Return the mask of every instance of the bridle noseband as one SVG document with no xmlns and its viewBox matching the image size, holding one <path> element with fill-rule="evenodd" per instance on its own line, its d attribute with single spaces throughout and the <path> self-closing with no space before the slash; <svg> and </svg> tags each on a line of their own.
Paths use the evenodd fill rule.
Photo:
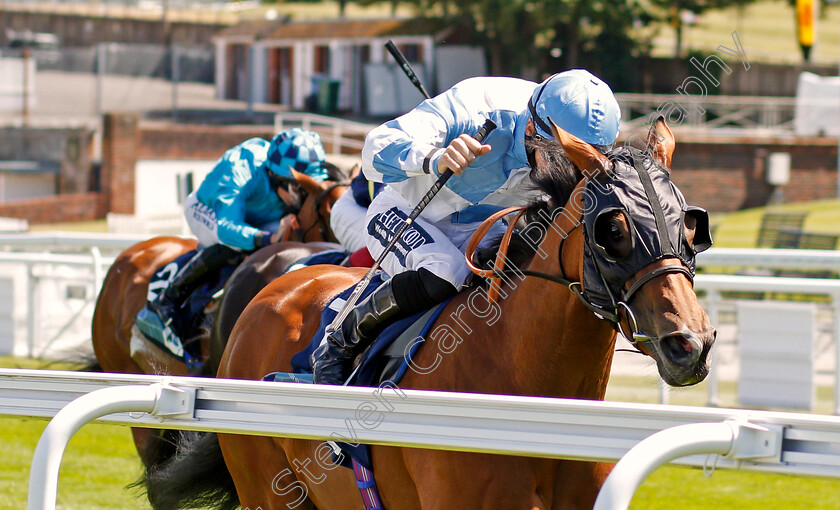
<svg viewBox="0 0 840 510">
<path fill-rule="evenodd" d="M 310 226 L 305 229 L 300 228 L 295 230 L 301 242 L 305 242 L 305 238 L 312 229 L 318 226 L 321 237 L 325 240 L 329 240 L 328 234 L 329 228 L 328 220 L 322 216 L 320 209 L 322 203 L 330 194 L 334 190 L 339 187 L 345 187 L 350 185 L 350 181 L 344 180 L 334 182 L 323 190 L 314 200 L 315 214 L 316 218 Z"/>
<path fill-rule="evenodd" d="M 614 328 L 619 332 L 635 347 L 643 343 L 652 341 L 652 337 L 641 331 L 632 308 L 629 303 L 644 285 L 657 277 L 673 273 L 683 274 L 693 286 L 694 273 L 670 246 L 662 250 L 664 256 L 649 262 L 643 269 L 659 260 L 667 258 L 677 258 L 681 264 L 671 264 L 655 267 L 646 271 L 627 288 L 627 282 L 633 279 L 634 275 L 626 279 L 619 289 L 612 291 L 598 264 L 592 261 L 609 304 L 598 304 L 584 290 L 583 281 L 572 281 L 566 278 L 563 268 L 562 253 L 565 240 L 574 230 L 584 224 L 584 208 L 575 208 L 579 214 L 574 215 L 560 214 L 568 223 L 565 227 L 554 229 L 565 233 L 560 242 L 558 249 L 559 276 L 528 270 L 504 270 L 507 246 L 516 220 L 510 222 L 495 262 L 493 269 L 483 269 L 474 265 L 472 258 L 482 238 L 494 223 L 501 218 L 515 211 L 520 211 L 517 219 L 523 214 L 524 206 L 502 210 L 492 215 L 477 229 L 467 248 L 466 255 L 467 264 L 474 273 L 481 277 L 493 279 L 495 283 L 487 295 L 494 301 L 499 293 L 493 289 L 498 286 L 502 277 L 516 274 L 544 279 L 564 286 L 577 296 L 581 303 L 599 318 L 611 322 Z M 639 158 L 633 157 L 634 166 L 638 173 L 646 196 L 651 206 L 660 240 L 670 244 L 667 234 L 663 210 L 646 169 Z M 584 257 L 593 257 L 592 252 L 584 247 Z M 622 323 L 625 317 L 630 330 L 628 335 Z M 575 191 L 586 185 L 586 178 L 576 186 Z M 585 244 L 589 241 L 588 234 L 584 228 Z M 569 202 L 562 209 L 569 210 Z"/>
</svg>

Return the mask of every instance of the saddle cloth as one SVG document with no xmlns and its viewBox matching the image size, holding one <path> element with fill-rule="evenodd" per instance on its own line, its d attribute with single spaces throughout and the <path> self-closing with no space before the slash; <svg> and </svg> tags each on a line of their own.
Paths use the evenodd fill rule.
<svg viewBox="0 0 840 510">
<path fill-rule="evenodd" d="M 137 328 L 145 338 L 189 366 L 201 363 L 198 345 L 182 345 L 179 339 L 164 334 L 164 326 L 157 314 L 148 307 L 149 302 L 153 301 L 159 293 L 164 291 L 175 274 L 197 253 L 195 249 L 180 256 L 157 270 L 150 281 L 146 306 L 137 314 L 135 321 Z M 176 335 L 181 339 L 188 339 L 203 325 L 209 328 L 212 324 L 213 316 L 205 317 L 204 310 L 214 297 L 221 297 L 220 291 L 238 265 L 229 265 L 210 277 L 206 284 L 195 290 L 176 312 L 171 326 Z M 349 252 L 341 250 L 327 250 L 303 258 L 294 263 L 286 272 L 309 265 L 322 264 L 338 264 L 349 256 Z"/>
<path fill-rule="evenodd" d="M 357 386 L 378 386 L 387 380 L 396 386 L 408 369 L 411 359 L 423 342 L 414 342 L 418 337 L 425 338 L 435 321 L 451 299 L 425 312 L 420 312 L 387 326 L 379 336 L 359 357 L 357 368 L 346 384 Z M 356 285 L 337 294 L 322 312 L 319 328 L 307 347 L 293 356 L 291 360 L 293 373 L 276 372 L 266 375 L 262 380 L 276 382 L 312 382 L 311 354 L 325 338 L 325 330 L 337 315 Z M 356 461 L 367 469 L 372 469 L 369 446 L 361 443 L 335 443 L 337 447 L 347 454 L 339 456 L 334 452 L 334 461 L 352 469 L 352 460 Z M 359 300 L 363 299 L 383 283 L 383 272 L 379 272 L 373 278 Z"/>
<path fill-rule="evenodd" d="M 186 349 L 178 339 L 164 334 L 164 326 L 157 314 L 148 307 L 149 303 L 155 300 L 160 293 L 164 292 L 170 281 L 196 253 L 196 249 L 185 253 L 158 269 L 150 280 L 146 306 L 136 315 L 135 322 L 137 328 L 147 340 L 160 347 L 180 361 L 191 365 L 200 361 L 199 346 L 186 345 Z M 189 339 L 204 323 L 208 328 L 212 321 L 212 317 L 205 317 L 204 310 L 222 288 L 235 269 L 236 265 L 230 265 L 223 268 L 217 273 L 209 276 L 207 281 L 193 292 L 175 312 L 171 326 L 174 333 L 181 339 Z"/>
</svg>

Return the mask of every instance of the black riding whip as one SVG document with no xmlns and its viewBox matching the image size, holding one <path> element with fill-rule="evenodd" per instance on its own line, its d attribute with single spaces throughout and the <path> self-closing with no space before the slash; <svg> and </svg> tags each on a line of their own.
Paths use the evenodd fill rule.
<svg viewBox="0 0 840 510">
<path fill-rule="evenodd" d="M 390 252 L 402 235 L 406 231 L 453 174 L 452 169 L 447 169 L 432 186 L 412 211 L 406 220 L 397 231 L 382 253 L 377 259 L 362 280 L 358 283 L 338 314 L 326 329 L 326 333 L 330 334 L 338 329 L 354 306 L 385 258 Z M 488 119 L 475 135 L 475 139 L 480 142 L 497 126 L 492 120 Z"/>
<path fill-rule="evenodd" d="M 425 99 L 429 99 L 431 97 L 422 84 L 414 71 L 411 67 L 407 60 L 393 42 L 390 40 L 385 43 L 385 46 L 393 56 L 410 80 L 421 93 Z"/>
</svg>

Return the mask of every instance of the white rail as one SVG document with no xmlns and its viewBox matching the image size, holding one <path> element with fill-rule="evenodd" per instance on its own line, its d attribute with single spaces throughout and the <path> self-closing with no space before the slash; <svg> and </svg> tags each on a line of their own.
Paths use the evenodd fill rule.
<svg viewBox="0 0 840 510">
<path fill-rule="evenodd" d="M 790 97 L 710 96 L 703 98 L 703 109 L 690 112 L 681 128 L 699 128 L 705 131 L 726 128 L 733 130 L 753 130 L 765 133 L 792 134 L 795 103 L 795 98 Z M 674 100 L 663 94 L 647 94 L 621 93 L 615 95 L 622 109 L 622 131 L 635 129 L 646 122 L 665 102 Z"/>
<path fill-rule="evenodd" d="M 117 374 L 94 374 L 54 371 L 0 369 L 0 415 L 53 417 L 78 397 L 85 398 L 67 409 L 68 423 L 57 423 L 46 440 L 51 446 L 38 447 L 38 465 L 33 465 L 31 479 L 45 491 L 43 499 L 48 505 L 34 508 L 54 508 L 54 492 L 49 492 L 58 482 L 53 477 L 57 472 L 51 463 L 48 473 L 40 469 L 49 458 L 54 464 L 57 454 L 45 452 L 61 449 L 82 419 L 92 418 L 107 423 L 155 428 L 169 428 L 325 440 L 339 436 L 373 444 L 597 461 L 617 461 L 644 439 L 667 428 L 703 423 L 719 424 L 731 419 L 741 427 L 763 428 L 772 431 L 760 436 L 769 444 L 732 450 L 738 454 L 718 459 L 716 467 L 789 474 L 840 477 L 840 417 L 763 411 L 640 404 L 407 390 L 395 387 L 369 388 Z M 721 453 L 722 448 L 709 449 L 679 450 L 688 456 L 673 460 L 678 464 L 701 467 L 709 460 L 699 453 Z M 131 414 L 114 397 L 115 386 L 138 405 Z M 667 452 L 643 469 L 650 470 L 669 459 Z M 358 421 L 360 408 L 365 410 L 365 426 Z"/>
<path fill-rule="evenodd" d="M 736 419 L 729 419 L 720 423 L 703 423 L 675 426 L 656 433 L 641 442 L 621 458 L 609 475 L 599 493 L 593 510 L 627 509 L 636 490 L 653 471 L 662 465 L 685 456 L 697 454 L 717 454 L 729 459 L 754 460 L 771 458 L 780 460 L 782 445 L 781 425 L 760 426 L 749 422 L 740 422 Z"/>
<path fill-rule="evenodd" d="M 151 238 L 147 235 L 121 235 L 89 233 L 55 232 L 46 232 L 42 233 L 0 234 L 0 247 L 31 248 L 48 248 L 56 250 L 70 248 L 80 248 L 89 249 L 95 247 L 101 249 L 125 249 L 132 245 Z"/>
<path fill-rule="evenodd" d="M 700 274 L 695 277 L 695 290 L 706 292 L 705 307 L 712 324 L 719 324 L 719 311 L 723 292 L 770 292 L 827 295 L 832 298 L 831 306 L 833 315 L 834 339 L 835 346 L 840 346 L 840 279 L 828 279 L 756 276 L 724 275 L 708 275 Z M 708 405 L 719 405 L 719 394 L 716 368 L 713 362 L 708 378 Z M 840 348 L 835 348 L 834 414 L 840 414 Z M 817 266 L 816 257 L 812 262 L 811 270 Z"/>
<path fill-rule="evenodd" d="M 358 153 L 363 148 L 365 136 L 376 124 L 365 124 L 327 116 L 308 113 L 285 112 L 276 114 L 274 125 L 275 132 L 279 132 L 290 127 L 300 127 L 305 130 L 311 130 L 321 132 L 323 141 L 332 144 L 331 153 L 343 153 L 342 149 L 347 149 L 352 152 Z"/>
<path fill-rule="evenodd" d="M 697 255 L 697 265 L 701 267 L 730 267 L 734 268 L 753 267 L 776 269 L 815 270 L 833 270 L 840 271 L 840 251 L 830 250 L 765 249 L 746 248 L 713 248 Z"/>
<path fill-rule="evenodd" d="M 37 302 L 38 281 L 56 277 L 36 273 L 32 270 L 36 265 L 63 264 L 78 267 L 92 267 L 92 283 L 94 291 L 88 302 L 94 303 L 106 270 L 114 259 L 101 256 L 97 248 L 123 249 L 147 237 L 145 236 L 118 236 L 103 234 L 81 234 L 61 232 L 38 234 L 0 234 L 0 245 L 22 250 L 30 248 L 70 250 L 90 249 L 90 256 L 40 253 L 0 252 L 0 263 L 22 263 L 27 265 L 28 279 L 26 340 L 32 354 L 42 335 L 42 325 L 38 319 L 41 304 Z M 706 292 L 705 305 L 713 324 L 717 324 L 723 292 L 733 291 L 782 292 L 832 296 L 835 343 L 840 339 L 840 280 L 828 280 L 809 278 L 783 278 L 733 275 L 701 275 L 695 280 L 696 290 Z M 840 271 L 840 251 L 816 250 L 746 249 L 714 248 L 698 255 L 698 266 L 739 268 L 750 267 L 779 269 Z M 717 370 L 713 363 L 708 382 L 708 404 L 715 405 L 719 404 L 717 377 Z M 835 375 L 834 412 L 840 415 L 840 378 Z M 840 367 L 840 353 L 838 355 L 836 367 Z"/>
</svg>

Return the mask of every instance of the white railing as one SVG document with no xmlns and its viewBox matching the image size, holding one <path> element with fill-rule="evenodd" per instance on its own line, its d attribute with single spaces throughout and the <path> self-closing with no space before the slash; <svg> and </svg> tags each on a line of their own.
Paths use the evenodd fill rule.
<svg viewBox="0 0 840 510">
<path fill-rule="evenodd" d="M 751 248 L 713 248 L 697 255 L 697 267 L 725 267 L 736 268 L 753 267 L 771 269 L 809 270 L 831 270 L 840 272 L 840 251 L 830 250 L 769 249 Z"/>
<path fill-rule="evenodd" d="M 617 461 L 648 437 L 642 453 L 631 454 L 628 462 L 645 475 L 666 461 L 699 468 L 709 464 L 708 454 L 722 455 L 715 467 L 800 475 L 840 477 L 840 417 L 775 412 L 463 393 L 403 390 L 395 386 L 371 388 L 118 374 L 96 374 L 54 371 L 0 369 L 0 415 L 56 417 L 45 430 L 36 450 L 30 476 L 29 510 L 54 509 L 59 464 L 68 439 L 85 422 L 93 419 L 122 425 L 327 440 L 352 436 L 362 443 L 594 461 Z M 615 476 L 620 493 L 607 498 L 600 508 L 627 508 L 622 502 L 641 477 L 621 478 L 625 469 L 620 462 Z M 662 430 L 685 431 L 686 426 L 699 435 L 663 446 L 661 436 L 649 438 Z M 353 424 L 361 408 L 368 410 L 365 426 Z"/>
<path fill-rule="evenodd" d="M 685 122 L 680 125 L 680 129 L 691 128 L 707 130 L 730 129 L 793 134 L 793 121 L 796 98 L 790 97 L 720 96 L 709 95 L 703 98 L 701 107 L 688 106 Z M 663 104 L 675 102 L 673 95 L 653 94 L 617 93 L 616 97 L 622 111 L 622 132 L 628 132 L 641 127 Z"/>
<path fill-rule="evenodd" d="M 834 346 L 840 345 L 840 279 L 795 278 L 762 276 L 708 275 L 701 274 L 696 276 L 694 284 L 695 290 L 706 292 L 704 307 L 712 324 L 718 324 L 720 307 L 723 292 L 770 292 L 804 294 L 830 296 L 833 315 Z M 708 405 L 719 405 L 718 379 L 716 366 L 713 362 L 708 377 Z M 835 353 L 834 414 L 840 414 L 840 348 L 836 348 Z M 812 266 L 817 266 L 817 260 L 810 260 Z"/>
<path fill-rule="evenodd" d="M 90 271 L 71 278 L 87 280 L 93 291 L 87 294 L 84 306 L 66 320 L 67 325 L 90 317 L 104 275 L 114 258 L 100 254 L 99 248 L 119 251 L 143 239 L 148 236 L 117 236 L 105 234 L 83 234 L 54 232 L 37 234 L 0 234 L 0 246 L 16 251 L 0 252 L 0 264 L 24 264 L 26 271 L 26 295 L 17 299 L 26 302 L 26 344 L 29 355 L 43 354 L 36 346 L 55 342 L 67 328 L 62 327 L 54 338 L 46 339 L 46 326 L 40 318 L 49 305 L 38 293 L 40 283 L 62 277 L 45 269 L 51 266 L 69 266 L 81 269 L 88 267 Z M 705 293 L 704 304 L 713 324 L 719 324 L 720 307 L 724 300 L 721 293 L 731 291 L 751 291 L 823 295 L 831 297 L 834 319 L 834 338 L 836 343 L 840 337 L 840 280 L 699 274 L 696 280 L 696 289 Z M 739 249 L 715 248 L 698 255 L 698 265 L 702 267 L 724 267 L 735 268 L 754 267 L 779 269 L 840 271 L 840 252 L 819 250 Z M 708 386 L 708 404 L 718 405 L 718 373 L 713 363 Z M 25 249 L 78 251 L 85 250 L 90 254 L 24 253 Z M 835 376 L 834 411 L 840 415 L 840 377 Z M 839 354 L 834 367 L 840 367 Z"/>
<path fill-rule="evenodd" d="M 113 264 L 114 258 L 102 256 L 97 247 L 92 247 L 89 255 L 74 254 L 4 252 L 0 252 L 0 264 L 11 264 L 24 267 L 26 279 L 26 352 L 29 357 L 41 357 L 48 353 L 51 347 L 71 326 L 82 318 L 89 320 L 105 275 L 109 267 Z M 89 284 L 93 292 L 86 293 L 84 301 L 60 326 L 58 332 L 52 338 L 46 339 L 46 326 L 42 315 L 49 305 L 48 299 L 41 299 L 40 284 L 42 280 L 56 281 L 61 280 Z M 68 274 L 54 270 L 59 267 L 81 269 L 82 273 Z"/>
<path fill-rule="evenodd" d="M 0 248 L 14 248 L 22 251 L 33 249 L 38 249 L 52 251 L 66 250 L 70 248 L 90 250 L 94 248 L 123 250 L 139 242 L 149 239 L 149 235 L 119 235 L 100 233 L 50 232 L 41 233 L 0 234 Z"/>
<path fill-rule="evenodd" d="M 308 113 L 284 112 L 275 115 L 274 131 L 279 132 L 292 127 L 300 127 L 305 130 L 312 130 L 321 133 L 322 141 L 332 145 L 330 152 L 341 154 L 345 149 L 351 152 L 361 152 L 366 134 L 377 125 L 349 121 L 338 118 Z"/>
</svg>

